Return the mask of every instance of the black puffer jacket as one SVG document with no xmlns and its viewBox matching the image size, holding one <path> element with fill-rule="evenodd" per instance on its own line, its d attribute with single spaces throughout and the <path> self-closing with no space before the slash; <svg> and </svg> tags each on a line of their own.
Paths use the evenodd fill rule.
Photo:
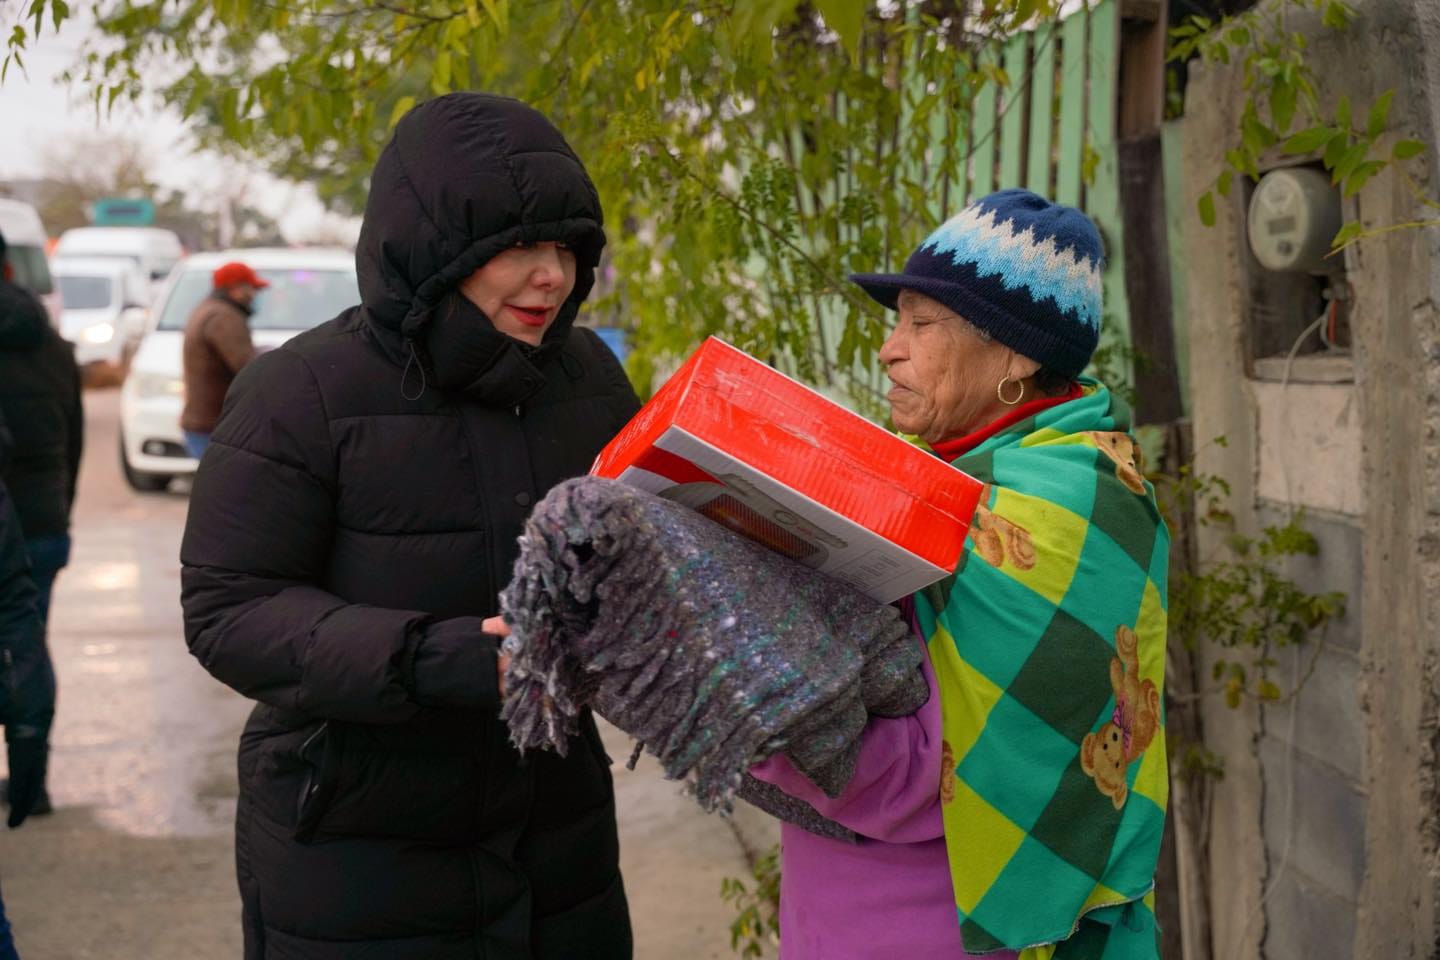
<svg viewBox="0 0 1440 960">
<path fill-rule="evenodd" d="M 524 517 L 551 485 L 586 472 L 599 449 L 639 407 L 618 363 L 591 331 L 571 327 L 603 244 L 598 199 L 578 160 L 547 120 L 514 100 L 463 93 L 434 100 L 407 115 L 376 166 L 357 258 L 363 305 L 255 360 L 237 378 L 196 479 L 182 552 L 184 613 L 190 649 L 215 676 L 259 702 L 241 739 L 237 849 L 248 958 L 362 958 L 619 960 L 632 954 L 608 763 L 591 718 L 568 758 L 538 752 L 520 759 L 498 717 L 495 643 L 479 631 L 510 574 Z M 502 335 L 453 295 L 454 284 L 496 253 L 523 240 L 566 239 L 577 251 L 577 286 L 538 350 Z"/>
<path fill-rule="evenodd" d="M 26 538 L 63 534 L 68 530 L 83 439 L 83 423 L 79 375 L 71 346 L 51 328 L 43 306 L 29 293 L 11 283 L 0 280 L 0 413 L 7 421 L 14 440 L 8 466 L 0 470 L 0 478 L 8 486 Z"/>
</svg>

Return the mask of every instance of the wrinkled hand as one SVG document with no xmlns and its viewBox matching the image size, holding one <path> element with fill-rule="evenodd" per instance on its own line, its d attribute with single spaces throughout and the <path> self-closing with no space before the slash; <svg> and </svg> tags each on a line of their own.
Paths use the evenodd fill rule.
<svg viewBox="0 0 1440 960">
<path fill-rule="evenodd" d="M 9 783 L 8 788 L 9 813 L 6 824 L 12 829 L 20 826 L 31 812 L 43 788 L 48 756 L 48 746 L 43 736 L 15 738 L 8 742 Z"/>
<path fill-rule="evenodd" d="M 485 634 L 498 637 L 508 637 L 511 631 L 501 616 L 486 618 L 482 623 L 482 629 Z M 498 649 L 497 654 L 497 682 L 499 694 L 503 700 L 505 694 L 505 678 L 511 659 L 503 649 Z"/>
</svg>

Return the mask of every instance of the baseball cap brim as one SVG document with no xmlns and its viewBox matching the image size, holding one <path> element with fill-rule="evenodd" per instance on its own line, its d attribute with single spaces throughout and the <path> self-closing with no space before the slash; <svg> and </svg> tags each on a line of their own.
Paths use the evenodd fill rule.
<svg viewBox="0 0 1440 960">
<path fill-rule="evenodd" d="M 888 309 L 898 310 L 898 297 L 900 292 L 907 289 L 920 293 L 946 304 L 952 302 L 954 294 L 963 291 L 963 286 L 944 280 L 908 274 L 853 274 L 848 278 L 860 287 L 873 299 Z"/>
<path fill-rule="evenodd" d="M 221 265 L 213 271 L 212 280 L 216 288 L 240 284 L 246 284 L 262 290 L 270 286 L 269 282 L 265 280 L 252 268 L 248 264 L 238 261 L 233 261 Z"/>
</svg>

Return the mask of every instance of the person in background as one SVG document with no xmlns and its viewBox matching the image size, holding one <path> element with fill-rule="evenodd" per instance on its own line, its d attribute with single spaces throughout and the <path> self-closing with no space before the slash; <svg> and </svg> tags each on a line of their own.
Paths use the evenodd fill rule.
<svg viewBox="0 0 1440 960">
<path fill-rule="evenodd" d="M 269 284 L 244 262 L 227 262 L 213 271 L 213 292 L 190 314 L 185 327 L 182 358 L 185 400 L 180 423 L 188 452 L 197 459 L 203 456 L 220 415 L 227 391 L 241 368 L 256 356 L 249 326 L 255 299 Z"/>
<path fill-rule="evenodd" d="M 14 446 L 0 475 L 12 498 L 37 595 L 42 628 L 48 617 L 52 588 L 58 572 L 68 563 L 71 546 L 69 529 L 83 442 L 83 413 L 80 394 L 81 379 L 71 346 L 53 329 L 43 305 L 31 294 L 6 279 L 0 281 L 0 414 L 8 424 Z M 42 782 L 34 813 L 49 813 L 51 804 Z M 0 236 L 0 261 L 4 256 L 4 239 Z"/>
<path fill-rule="evenodd" d="M 48 752 L 47 736 L 54 710 L 55 688 L 44 636 L 35 584 L 29 573 L 29 562 L 18 518 L 4 483 L 0 481 L 0 723 L 4 726 L 10 775 L 8 827 L 18 828 L 35 809 L 43 796 Z M 19 960 L 3 905 L 0 900 L 0 960 Z M 0 469 L 12 446 L 4 420 L 0 417 Z"/>
</svg>

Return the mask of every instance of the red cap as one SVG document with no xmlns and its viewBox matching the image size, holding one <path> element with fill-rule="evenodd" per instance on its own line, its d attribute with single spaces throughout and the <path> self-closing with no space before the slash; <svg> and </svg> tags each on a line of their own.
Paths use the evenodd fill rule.
<svg viewBox="0 0 1440 960">
<path fill-rule="evenodd" d="M 248 284 L 258 289 L 264 289 L 270 285 L 243 262 L 233 261 L 224 264 L 214 270 L 213 277 L 213 285 L 216 290 L 239 284 Z"/>
</svg>

